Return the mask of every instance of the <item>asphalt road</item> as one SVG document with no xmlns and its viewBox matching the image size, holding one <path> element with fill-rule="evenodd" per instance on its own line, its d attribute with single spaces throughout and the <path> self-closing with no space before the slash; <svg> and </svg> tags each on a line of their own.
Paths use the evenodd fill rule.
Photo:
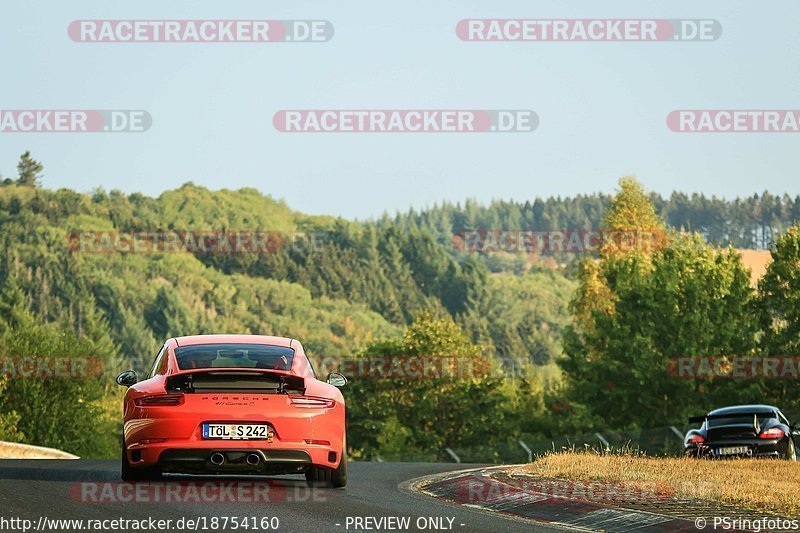
<svg viewBox="0 0 800 533">
<path fill-rule="evenodd" d="M 344 489 L 308 489 L 302 476 L 277 476 L 270 478 L 267 496 L 252 485 L 254 480 L 220 481 L 194 480 L 190 483 L 166 483 L 174 489 L 170 503 L 162 501 L 169 497 L 166 485 L 133 488 L 128 484 L 120 484 L 118 462 L 103 460 L 0 460 L 0 531 L 22 531 L 23 522 L 7 522 L 12 519 L 31 520 L 31 530 L 40 525 L 40 531 L 75 531 L 77 525 L 55 524 L 42 519 L 126 520 L 169 519 L 173 522 L 167 529 L 112 528 L 123 524 L 104 523 L 100 531 L 272 531 L 262 518 L 277 518 L 280 532 L 424 531 L 484 532 L 511 531 L 557 531 L 551 527 L 518 521 L 441 502 L 429 497 L 401 490 L 398 485 L 412 478 L 471 467 L 461 464 L 380 463 L 351 463 L 348 467 L 348 487 Z M 234 529 L 232 519 L 223 525 L 224 516 L 240 518 L 240 529 Z M 241 519 L 258 527 L 241 528 Z M 239 489 L 226 491 L 220 487 L 235 487 Z M 197 520 L 195 525 L 185 523 L 190 519 Z"/>
</svg>

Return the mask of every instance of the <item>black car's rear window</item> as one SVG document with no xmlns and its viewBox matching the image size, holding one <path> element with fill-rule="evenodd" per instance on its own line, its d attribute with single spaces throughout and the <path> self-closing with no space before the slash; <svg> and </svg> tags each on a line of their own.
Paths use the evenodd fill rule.
<svg viewBox="0 0 800 533">
<path fill-rule="evenodd" d="M 251 368 L 285 370 L 291 370 L 294 354 L 294 349 L 279 346 L 252 344 L 204 344 L 174 348 L 175 355 L 179 369 L 183 370 L 213 368 Z"/>
</svg>

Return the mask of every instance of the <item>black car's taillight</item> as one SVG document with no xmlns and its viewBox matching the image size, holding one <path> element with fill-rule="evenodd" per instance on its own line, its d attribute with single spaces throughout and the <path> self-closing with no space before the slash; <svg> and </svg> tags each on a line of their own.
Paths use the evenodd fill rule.
<svg viewBox="0 0 800 533">
<path fill-rule="evenodd" d="M 136 406 L 141 407 L 172 406 L 182 405 L 184 401 L 184 394 L 166 394 L 164 395 L 156 395 L 137 398 L 135 401 Z"/>
<path fill-rule="evenodd" d="M 688 444 L 700 444 L 704 443 L 705 439 L 702 435 L 693 435 L 688 438 L 687 443 Z"/>
<path fill-rule="evenodd" d="M 771 428 L 760 433 L 758 438 L 765 439 L 781 439 L 785 437 L 785 432 L 779 428 Z"/>
</svg>

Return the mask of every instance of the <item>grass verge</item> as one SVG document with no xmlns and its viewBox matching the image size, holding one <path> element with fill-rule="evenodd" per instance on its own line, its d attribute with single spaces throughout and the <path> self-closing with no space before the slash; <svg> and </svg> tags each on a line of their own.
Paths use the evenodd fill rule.
<svg viewBox="0 0 800 533">
<path fill-rule="evenodd" d="M 633 454 L 600 454 L 589 452 L 564 452 L 545 455 L 516 472 L 536 477 L 551 478 L 573 481 L 630 482 L 649 482 L 665 497 L 701 499 L 767 512 L 779 513 L 785 516 L 800 516 L 800 462 L 766 459 L 707 460 L 686 458 L 663 458 L 649 457 Z"/>
</svg>

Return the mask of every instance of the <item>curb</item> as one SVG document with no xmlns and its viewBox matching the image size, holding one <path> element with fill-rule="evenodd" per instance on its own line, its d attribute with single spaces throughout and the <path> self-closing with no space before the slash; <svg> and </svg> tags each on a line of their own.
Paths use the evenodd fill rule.
<svg viewBox="0 0 800 533">
<path fill-rule="evenodd" d="M 698 531 L 694 521 L 640 510 L 632 510 L 594 502 L 530 491 L 495 479 L 492 475 L 510 470 L 517 466 L 506 466 L 453 472 L 414 479 L 403 484 L 406 490 L 415 490 L 420 493 L 453 504 L 461 505 L 477 510 L 496 513 L 520 520 L 537 522 L 565 529 L 584 531 L 646 532 L 651 531 Z M 475 499 L 470 496 L 476 492 L 494 495 Z"/>
<path fill-rule="evenodd" d="M 78 456 L 57 449 L 24 444 L 0 441 L 0 459 L 79 459 Z"/>
<path fill-rule="evenodd" d="M 441 498 L 426 490 L 423 486 L 433 480 L 438 480 L 453 476 L 469 476 L 473 473 L 481 470 L 473 468 L 457 471 L 451 471 L 440 474 L 422 476 L 408 480 L 398 484 L 398 489 L 403 492 L 412 497 L 420 499 L 428 499 L 433 497 L 447 504 L 453 504 L 457 503 L 443 498 Z M 546 525 L 554 530 L 573 531 L 591 531 L 586 529 L 572 526 L 572 527 L 565 526 L 557 523 L 545 523 L 537 520 L 537 524 Z M 531 519 L 507 513 L 499 515 L 504 519 L 526 524 L 531 524 Z M 488 509 L 484 509 L 474 505 L 466 504 L 462 506 L 468 511 L 476 513 L 485 514 L 492 511 Z"/>
</svg>

